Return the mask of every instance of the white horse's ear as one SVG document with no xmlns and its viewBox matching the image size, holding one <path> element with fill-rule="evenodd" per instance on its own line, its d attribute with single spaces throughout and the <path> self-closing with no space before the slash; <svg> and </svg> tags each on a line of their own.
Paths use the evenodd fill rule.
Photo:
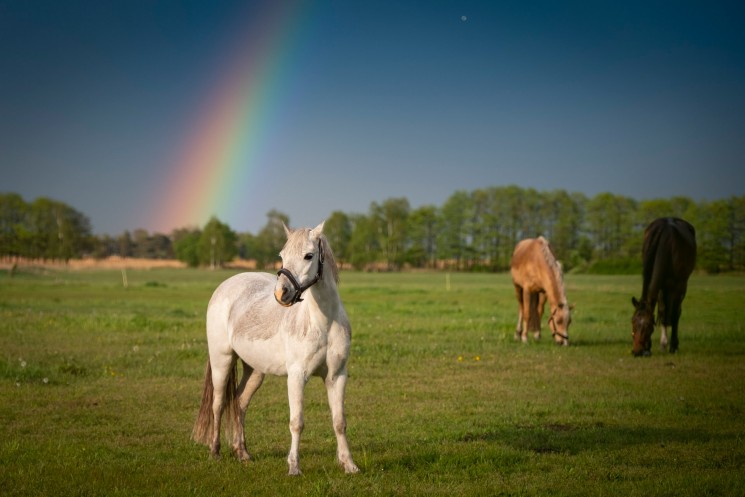
<svg viewBox="0 0 745 497">
<path fill-rule="evenodd" d="M 314 238 L 318 238 L 322 234 L 325 221 L 323 221 L 311 231 L 311 236 Z"/>
<path fill-rule="evenodd" d="M 287 237 L 289 238 L 291 231 L 288 227 L 283 220 L 282 224 Z"/>
</svg>

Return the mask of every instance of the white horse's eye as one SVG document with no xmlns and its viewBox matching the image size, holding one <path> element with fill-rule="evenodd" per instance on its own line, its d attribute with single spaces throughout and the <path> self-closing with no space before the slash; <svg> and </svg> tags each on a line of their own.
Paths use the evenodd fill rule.
<svg viewBox="0 0 745 497">
<path fill-rule="evenodd" d="M 313 253 L 307 253 L 304 258 L 306 260 L 312 260 L 313 256 Z"/>
</svg>

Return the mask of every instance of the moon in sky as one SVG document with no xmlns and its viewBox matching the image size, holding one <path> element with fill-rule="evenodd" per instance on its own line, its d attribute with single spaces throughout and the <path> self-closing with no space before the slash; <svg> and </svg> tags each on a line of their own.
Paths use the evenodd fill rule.
<svg viewBox="0 0 745 497">
<path fill-rule="evenodd" d="M 463 22 L 467 21 L 467 16 L 463 15 L 462 17 L 461 15 L 461 19 Z"/>
</svg>

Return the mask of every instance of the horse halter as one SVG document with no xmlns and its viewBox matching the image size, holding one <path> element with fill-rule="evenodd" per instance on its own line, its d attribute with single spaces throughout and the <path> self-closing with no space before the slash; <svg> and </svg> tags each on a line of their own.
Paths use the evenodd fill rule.
<svg viewBox="0 0 745 497">
<path fill-rule="evenodd" d="M 555 322 L 554 317 L 556 313 L 560 307 L 556 307 L 549 317 L 548 323 L 552 333 L 552 336 L 558 336 L 568 342 L 569 340 L 568 333 L 564 334 L 556 330 L 556 326 Z M 553 327 L 551 325 L 553 321 Z"/>
<path fill-rule="evenodd" d="M 302 293 L 318 282 L 323 277 L 324 257 L 323 249 L 320 240 L 319 242 L 319 265 L 317 274 L 312 280 L 305 285 L 301 285 L 292 273 L 287 269 L 283 267 L 277 272 L 277 278 L 281 275 L 285 275 L 295 289 L 295 295 L 289 305 L 293 305 L 304 300 L 301 297 Z"/>
</svg>

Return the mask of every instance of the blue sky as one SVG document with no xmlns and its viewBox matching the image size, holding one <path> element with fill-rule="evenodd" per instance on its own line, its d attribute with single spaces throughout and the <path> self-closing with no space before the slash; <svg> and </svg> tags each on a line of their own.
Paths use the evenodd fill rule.
<svg viewBox="0 0 745 497">
<path fill-rule="evenodd" d="M 214 213 L 237 231 L 259 231 L 270 208 L 287 213 L 293 226 L 315 225 L 335 210 L 364 214 L 372 201 L 405 196 L 414 208 L 425 204 L 442 205 L 454 191 L 513 184 L 543 190 L 561 189 L 593 195 L 608 191 L 642 200 L 682 195 L 703 201 L 745 194 L 745 9 L 740 2 L 533 2 L 379 1 L 375 2 L 308 2 L 291 51 L 272 119 L 271 150 L 253 178 L 246 201 L 230 212 Z M 165 168 L 182 146 L 219 75 L 230 45 L 260 2 L 120 1 L 0 1 L 0 192 L 17 192 L 30 201 L 42 195 L 63 201 L 89 216 L 95 233 L 117 234 L 138 228 L 150 229 Z"/>
</svg>

